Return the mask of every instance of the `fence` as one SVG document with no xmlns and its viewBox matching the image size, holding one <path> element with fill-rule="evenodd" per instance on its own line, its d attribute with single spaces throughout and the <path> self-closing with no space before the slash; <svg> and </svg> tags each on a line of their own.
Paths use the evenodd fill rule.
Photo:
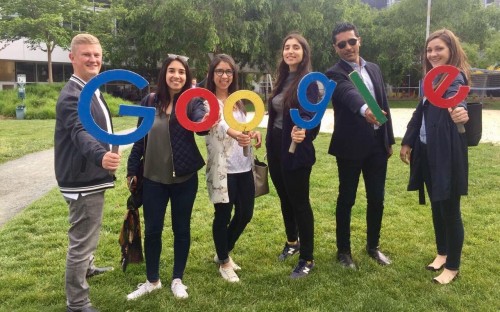
<svg viewBox="0 0 500 312">
<path fill-rule="evenodd" d="M 472 68 L 470 85 L 471 89 L 470 96 L 476 96 L 480 98 L 493 97 L 500 97 L 500 70 L 489 70 Z M 413 87 L 403 86 L 387 86 L 387 93 L 390 97 L 401 98 L 416 98 L 422 95 L 421 84 L 421 80 L 418 86 Z"/>
<path fill-rule="evenodd" d="M 480 97 L 500 97 L 500 70 L 475 69 L 475 67 L 472 71 L 471 80 L 471 94 L 476 95 Z"/>
</svg>

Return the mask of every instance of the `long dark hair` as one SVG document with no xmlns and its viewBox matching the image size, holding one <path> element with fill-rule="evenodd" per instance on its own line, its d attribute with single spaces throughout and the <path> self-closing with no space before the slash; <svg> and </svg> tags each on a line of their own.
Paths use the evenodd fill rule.
<svg viewBox="0 0 500 312">
<path fill-rule="evenodd" d="M 217 67 L 219 63 L 224 62 L 228 64 L 231 68 L 233 72 L 232 81 L 228 88 L 229 95 L 234 92 L 239 90 L 238 81 L 238 68 L 233 58 L 226 54 L 219 54 L 214 56 L 209 66 L 206 84 L 206 88 L 210 91 L 215 94 L 216 92 L 216 87 L 214 79 L 215 72 L 215 68 Z M 246 114 L 246 110 L 244 105 L 241 101 L 237 101 L 236 106 L 238 109 Z"/>
<path fill-rule="evenodd" d="M 172 100 L 170 95 L 169 88 L 166 82 L 167 67 L 174 61 L 177 61 L 181 63 L 185 69 L 186 77 L 185 83 L 180 92 L 174 96 L 174 105 L 179 95 L 190 88 L 190 83 L 186 83 L 191 81 L 191 75 L 188 64 L 184 57 L 178 56 L 173 57 L 169 55 L 163 62 L 163 64 L 158 76 L 157 85 L 157 96 L 158 100 L 155 104 L 156 109 L 160 111 L 160 115 L 167 110 L 166 109 L 171 100 Z"/>
<path fill-rule="evenodd" d="M 302 61 L 298 64 L 296 77 L 294 79 L 284 95 L 284 108 L 287 109 L 293 107 L 297 107 L 298 105 L 297 91 L 300 80 L 311 71 L 312 67 L 311 62 L 311 49 L 306 39 L 301 35 L 297 33 L 291 33 L 286 36 L 282 43 L 281 56 L 281 60 L 278 65 L 276 86 L 270 98 L 270 103 L 276 95 L 282 92 L 286 80 L 289 74 L 289 66 L 285 62 L 282 55 L 285 44 L 289 39 L 296 39 L 302 47 L 303 53 Z"/>
</svg>

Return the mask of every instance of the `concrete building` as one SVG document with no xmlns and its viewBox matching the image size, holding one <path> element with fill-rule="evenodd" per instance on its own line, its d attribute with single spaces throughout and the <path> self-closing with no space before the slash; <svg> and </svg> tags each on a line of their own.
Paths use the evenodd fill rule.
<svg viewBox="0 0 500 312">
<path fill-rule="evenodd" d="M 32 50 L 23 38 L 13 42 L 4 42 L 0 41 L 0 90 L 12 88 L 16 87 L 17 75 L 22 74 L 26 75 L 26 83 L 40 83 L 47 82 L 48 77 L 47 53 L 40 48 Z M 69 51 L 57 46 L 52 53 L 53 82 L 63 82 L 68 80 L 73 71 L 69 57 Z M 95 13 L 109 8 L 111 0 L 91 0 L 91 5 L 87 9 Z M 79 26 L 70 24 L 70 28 L 80 31 Z M 41 47 L 46 47 L 43 43 Z"/>
<path fill-rule="evenodd" d="M 38 48 L 33 50 L 26 44 L 24 38 L 10 43 L 0 42 L 0 47 L 4 47 L 0 52 L 0 89 L 7 89 L 15 87 L 17 80 L 17 75 L 24 74 L 26 77 L 26 83 L 47 82 L 48 76 L 47 53 Z M 72 73 L 72 67 L 69 58 L 69 51 L 56 46 L 52 54 L 53 82 L 62 82 L 68 80 Z"/>
</svg>

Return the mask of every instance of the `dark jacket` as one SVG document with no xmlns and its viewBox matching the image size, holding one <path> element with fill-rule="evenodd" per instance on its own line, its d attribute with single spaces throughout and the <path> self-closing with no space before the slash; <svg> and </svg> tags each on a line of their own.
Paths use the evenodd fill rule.
<svg viewBox="0 0 500 312">
<path fill-rule="evenodd" d="M 341 60 L 327 71 L 326 76 L 336 82 L 337 85 L 332 96 L 332 102 L 334 110 L 334 129 L 329 148 L 329 154 L 346 159 L 363 159 L 371 152 L 371 148 L 375 139 L 375 131 L 372 124 L 369 124 L 366 120 L 359 112 L 361 107 L 366 103 L 348 76 L 353 70 L 349 64 Z M 375 92 L 375 99 L 381 109 L 387 113 L 387 122 L 382 125 L 377 131 L 382 131 L 386 150 L 389 151 L 390 147 L 395 143 L 392 125 L 391 115 L 385 90 L 385 85 L 379 67 L 375 63 L 366 62 L 366 69 L 372 81 Z"/>
<path fill-rule="evenodd" d="M 98 141 L 86 131 L 80 121 L 77 108 L 80 95 L 85 83 L 79 78 L 73 75 L 66 84 L 61 92 L 56 105 L 56 119 L 54 139 L 55 164 L 55 171 L 56 179 L 62 193 L 76 193 L 96 191 L 114 187 L 114 177 L 110 175 L 108 170 L 102 168 L 102 160 L 106 152 L 110 149 L 108 144 Z M 96 96 L 94 95 L 91 102 L 91 113 L 97 125 L 103 129 L 107 128 L 104 114 Z M 104 100 L 101 95 L 101 100 L 105 104 Z M 109 116 L 111 117 L 107 106 Z"/>
<path fill-rule="evenodd" d="M 432 195 L 431 201 L 439 201 L 449 199 L 451 194 L 462 195 L 466 195 L 468 191 L 468 154 L 466 138 L 466 134 L 460 134 L 447 109 L 443 109 L 435 106 L 426 101 L 420 101 L 411 119 L 408 124 L 406 132 L 402 141 L 402 145 L 409 145 L 412 149 L 411 153 L 410 176 L 408 191 L 419 190 L 423 191 L 423 179 L 421 167 L 421 154 L 419 140 L 419 135 L 422 122 L 422 116 L 425 115 L 426 147 L 430 173 L 431 173 Z M 457 92 L 459 87 L 464 84 L 464 79 L 462 75 L 459 75 L 445 93 L 442 98 L 448 98 L 453 96 Z M 462 102 L 460 106 L 466 107 L 466 103 Z"/>
<path fill-rule="evenodd" d="M 294 170 L 305 167 L 311 167 L 315 162 L 315 150 L 313 142 L 319 131 L 320 125 L 314 128 L 306 131 L 306 138 L 299 144 L 297 144 L 295 153 L 289 153 L 289 148 L 292 141 L 290 133 L 291 134 L 294 124 L 291 118 L 289 110 L 283 110 L 283 118 L 281 158 L 283 162 L 282 167 L 287 170 Z M 276 113 L 273 109 L 269 109 L 269 114 L 266 137 L 266 148 L 268 152 L 272 150 L 271 145 L 274 143 L 270 134 L 276 117 Z M 307 97 L 311 103 L 317 103 L 319 98 L 319 91 L 316 82 L 309 85 L 307 92 Z M 305 120 L 309 120 L 313 118 L 316 113 L 305 111 L 298 102 L 293 104 L 292 103 L 292 108 L 297 108 L 302 119 Z M 272 98 L 270 98 L 268 102 L 268 107 L 272 108 Z"/>
<path fill-rule="evenodd" d="M 180 125 L 175 114 L 175 107 L 179 94 L 174 97 L 174 104 L 169 121 L 169 125 L 170 137 L 172 148 L 174 167 L 174 176 L 183 176 L 197 171 L 202 168 L 205 164 L 204 160 L 196 144 L 193 132 L 186 129 Z M 147 136 L 134 143 L 128 160 L 127 171 L 127 176 L 134 176 L 138 175 L 140 165 L 146 149 L 147 140 Z M 201 99 L 194 99 L 187 105 L 187 115 L 190 120 L 195 121 L 201 121 L 206 112 L 204 104 Z M 141 100 L 141 106 L 154 107 L 158 99 L 155 94 L 152 101 L 148 101 L 150 96 L 149 94 Z M 138 121 L 138 126 L 142 123 L 142 117 Z"/>
</svg>

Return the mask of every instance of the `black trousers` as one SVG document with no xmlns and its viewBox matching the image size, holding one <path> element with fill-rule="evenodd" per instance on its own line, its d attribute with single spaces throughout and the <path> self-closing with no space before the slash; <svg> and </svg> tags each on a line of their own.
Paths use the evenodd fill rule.
<svg viewBox="0 0 500 312">
<path fill-rule="evenodd" d="M 387 152 L 383 144 L 383 138 L 375 136 L 371 153 L 363 159 L 355 160 L 336 157 L 339 180 L 339 192 L 337 200 L 336 213 L 336 225 L 337 247 L 339 253 L 351 253 L 350 231 L 351 211 L 355 202 L 360 175 L 362 172 L 365 185 L 367 204 L 366 220 L 367 224 L 367 248 L 371 249 L 378 247 L 380 235 L 384 204 L 385 182 L 386 178 L 388 157 Z"/>
<path fill-rule="evenodd" d="M 288 241 L 297 241 L 300 235 L 300 259 L 308 261 L 314 260 L 313 252 L 314 248 L 314 218 L 312 209 L 309 198 L 310 176 L 312 168 L 308 167 L 290 171 L 288 168 L 284 168 L 281 159 L 281 138 L 282 132 L 279 128 L 274 128 L 271 133 L 274 144 L 268 152 L 268 163 L 270 175 L 277 192 L 280 199 L 281 209 Z"/>
<path fill-rule="evenodd" d="M 218 258 L 221 263 L 226 263 L 229 258 L 229 252 L 233 250 L 236 242 L 253 216 L 254 205 L 255 189 L 252 170 L 242 173 L 228 174 L 227 179 L 229 198 L 229 203 L 220 203 L 214 204 L 215 210 L 212 230 L 216 251 Z M 234 215 L 231 220 L 233 205 L 235 207 L 234 211 Z"/>
<path fill-rule="evenodd" d="M 431 201 L 431 205 L 433 224 L 435 235 L 435 239 L 438 255 L 447 255 L 445 267 L 450 270 L 459 270 L 462 250 L 464 239 L 464 229 L 461 216 L 460 201 L 460 195 L 458 195 L 452 190 L 449 199 L 441 201 L 432 201 L 432 184 L 431 179 L 432 173 L 429 168 L 426 148 L 426 144 L 421 143 L 421 157 L 422 161 L 421 168 L 429 197 Z"/>
</svg>

